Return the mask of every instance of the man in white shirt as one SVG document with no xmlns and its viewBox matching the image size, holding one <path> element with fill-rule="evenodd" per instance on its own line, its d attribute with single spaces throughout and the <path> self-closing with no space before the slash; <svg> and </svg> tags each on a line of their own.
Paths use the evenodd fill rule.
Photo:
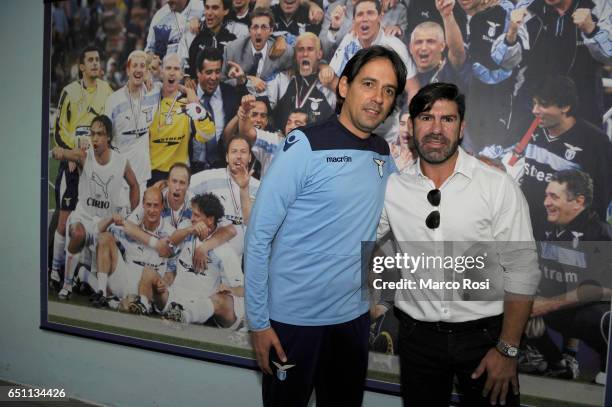
<svg viewBox="0 0 612 407">
<path fill-rule="evenodd" d="M 156 12 L 151 21 L 147 37 L 145 51 L 148 53 L 153 53 L 159 56 L 162 61 L 166 54 L 179 52 L 179 47 L 183 50 L 182 60 L 188 58 L 187 51 L 197 32 L 199 21 L 204 13 L 203 1 L 189 0 L 168 0 L 167 4 L 162 7 Z M 183 47 L 180 47 L 180 42 L 184 42 Z"/>
<path fill-rule="evenodd" d="M 148 90 L 146 85 L 147 77 L 146 62 L 147 54 L 143 51 L 137 50 L 130 53 L 127 60 L 126 72 L 128 79 L 127 84 L 113 93 L 107 98 L 105 108 L 106 115 L 111 119 L 113 126 L 113 135 L 114 145 L 129 161 L 136 176 L 139 186 L 141 200 L 146 188 L 146 184 L 151 175 L 151 171 L 149 147 L 149 129 L 158 106 L 160 95 L 160 87 L 153 87 Z M 124 184 L 124 194 L 127 198 L 128 187 Z"/>
<path fill-rule="evenodd" d="M 397 289 L 395 297 L 396 310 L 400 323 L 399 339 L 402 395 L 405 405 L 448 406 L 454 377 L 457 376 L 463 405 L 479 406 L 503 404 L 518 406 L 517 349 L 525 323 L 531 311 L 532 299 L 540 277 L 527 204 L 517 185 L 504 173 L 479 161 L 458 146 L 463 137 L 465 105 L 464 97 L 454 84 L 436 83 L 423 87 L 410 102 L 410 125 L 418 157 L 416 163 L 403 173 L 390 175 L 379 230 L 380 237 L 391 229 L 397 242 L 424 242 L 416 255 L 432 250 L 438 258 L 466 242 L 486 245 L 489 241 L 495 247 L 482 254 L 486 260 L 486 268 L 476 270 L 460 269 L 457 256 L 454 266 L 442 266 L 430 268 L 426 274 L 403 268 L 402 278 L 411 281 L 417 289 Z M 486 278 L 482 288 L 463 292 L 424 287 L 421 283 L 430 277 L 437 278 L 439 283 L 451 284 L 473 275 L 475 270 Z"/>
<path fill-rule="evenodd" d="M 224 215 L 220 226 L 234 225 L 236 229 L 236 236 L 229 240 L 229 244 L 239 257 L 243 255 L 244 243 L 244 235 L 250 216 L 251 207 L 259 187 L 259 181 L 252 177 L 251 163 L 252 159 L 249 140 L 237 134 L 227 144 L 226 161 L 228 165 L 224 168 L 218 168 L 202 171 L 192 176 L 189 190 L 194 196 L 206 193 L 214 193 L 222 201 L 224 209 Z"/>
</svg>

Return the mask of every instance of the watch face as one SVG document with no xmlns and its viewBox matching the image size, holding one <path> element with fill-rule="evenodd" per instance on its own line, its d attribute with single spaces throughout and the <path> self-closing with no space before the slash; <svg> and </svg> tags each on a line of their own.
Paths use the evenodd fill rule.
<svg viewBox="0 0 612 407">
<path fill-rule="evenodd" d="M 518 349 L 515 347 L 509 347 L 507 350 L 507 354 L 511 357 L 516 357 L 518 353 Z"/>
</svg>

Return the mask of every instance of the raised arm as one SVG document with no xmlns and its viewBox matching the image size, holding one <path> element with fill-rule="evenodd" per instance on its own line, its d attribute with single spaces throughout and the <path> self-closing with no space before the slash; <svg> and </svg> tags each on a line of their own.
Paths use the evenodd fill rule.
<svg viewBox="0 0 612 407">
<path fill-rule="evenodd" d="M 245 95 L 242 99 L 240 105 L 238 109 L 237 116 L 238 133 L 246 137 L 253 143 L 255 142 L 256 138 L 256 130 L 252 122 L 249 117 L 249 113 L 252 108 L 255 101 L 255 96 L 251 95 Z"/>
<path fill-rule="evenodd" d="M 455 5 L 455 0 L 436 0 L 436 7 L 442 16 L 446 42 L 448 49 L 448 58 L 453 67 L 457 69 L 462 66 L 466 59 L 466 54 L 462 35 L 460 29 L 454 16 L 453 9 Z"/>
<path fill-rule="evenodd" d="M 75 149 L 67 149 L 60 147 L 55 147 L 52 151 L 52 155 L 56 160 L 63 161 L 67 161 L 76 163 L 80 169 L 82 169 L 86 158 L 87 154 L 85 150 L 79 148 Z"/>
</svg>

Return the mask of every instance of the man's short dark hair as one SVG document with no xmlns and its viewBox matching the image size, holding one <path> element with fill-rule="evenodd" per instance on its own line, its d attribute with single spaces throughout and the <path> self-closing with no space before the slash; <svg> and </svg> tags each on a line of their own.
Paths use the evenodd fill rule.
<svg viewBox="0 0 612 407">
<path fill-rule="evenodd" d="M 270 102 L 267 96 L 257 96 L 255 99 L 256 102 L 261 102 L 265 104 L 267 111 L 267 116 L 270 117 L 271 113 L 271 107 Z"/>
<path fill-rule="evenodd" d="M 102 56 L 100 50 L 96 47 L 92 45 L 85 46 L 87 47 L 82 48 L 79 54 L 79 64 L 85 64 L 85 57 L 86 53 L 91 52 L 97 52 L 100 59 L 102 58 Z M 79 68 L 78 72 L 78 76 L 81 80 L 83 77 L 83 73 Z"/>
<path fill-rule="evenodd" d="M 236 140 L 244 140 L 247 144 L 249 148 L 249 152 L 252 147 L 252 143 L 250 139 L 247 137 L 243 135 L 239 134 L 234 134 L 236 135 L 231 136 L 227 143 L 227 151 L 229 151 L 229 149 L 232 143 Z"/>
<path fill-rule="evenodd" d="M 419 114 L 430 111 L 434 103 L 439 100 L 447 100 L 456 103 L 458 110 L 460 121 L 463 121 L 465 116 L 465 97 L 455 84 L 439 82 L 428 84 L 421 88 L 409 103 L 409 111 L 411 119 L 413 123 Z"/>
<path fill-rule="evenodd" d="M 224 10 L 231 10 L 232 8 L 232 0 L 222 0 L 222 5 Z M 206 0 L 203 1 L 204 5 L 206 4 Z"/>
<path fill-rule="evenodd" d="M 172 171 L 176 168 L 182 168 L 187 172 L 188 176 L 188 182 L 190 179 L 191 175 L 191 171 L 190 167 L 186 164 L 182 162 L 175 162 L 169 169 L 168 173 L 168 177 Z"/>
<path fill-rule="evenodd" d="M 217 196 L 212 193 L 205 193 L 194 196 L 191 200 L 191 204 L 196 206 L 201 213 L 208 217 L 211 216 L 215 219 L 215 224 L 218 224 L 221 219 L 224 215 L 224 208 L 221 202 Z"/>
<path fill-rule="evenodd" d="M 196 66 L 199 73 L 204 69 L 204 60 L 211 61 L 211 62 L 216 61 L 221 61 L 223 64 L 223 54 L 221 50 L 217 48 L 211 47 L 206 47 L 200 51 L 197 55 L 196 60 Z"/>
<path fill-rule="evenodd" d="M 271 9 L 267 7 L 256 7 L 251 13 L 249 17 L 249 28 L 251 27 L 252 21 L 255 18 L 264 16 L 269 18 L 270 24 L 270 29 L 273 30 L 274 28 L 275 22 L 274 15 Z"/>
<path fill-rule="evenodd" d="M 542 82 L 534 91 L 533 97 L 539 101 L 542 105 L 554 105 L 560 107 L 565 107 L 569 106 L 570 108 L 567 114 L 569 116 L 574 116 L 578 101 L 578 96 L 576 86 L 573 80 L 566 76 L 557 75 L 553 76 L 547 76 Z"/>
<path fill-rule="evenodd" d="M 359 4 L 366 2 L 371 2 L 375 4 L 375 7 L 379 15 L 382 13 L 382 6 L 380 1 L 378 0 L 357 0 L 354 5 L 353 8 L 354 12 L 353 13 L 353 20 L 355 17 L 357 8 Z"/>
<path fill-rule="evenodd" d="M 308 116 L 308 112 L 305 108 L 301 107 L 294 107 L 289 110 L 289 115 L 296 113 L 299 113 L 304 114 Z"/>
<path fill-rule="evenodd" d="M 107 136 L 109 139 L 109 143 L 111 142 L 113 137 L 112 126 L 112 122 L 110 118 L 108 116 L 104 115 L 98 115 L 92 119 L 91 126 L 96 122 L 100 123 L 104 126 Z"/>
<path fill-rule="evenodd" d="M 593 181 L 588 173 L 578 170 L 562 170 L 553 174 L 550 182 L 556 182 L 560 184 L 564 184 L 567 192 L 568 200 L 574 200 L 580 196 L 584 196 L 584 209 L 588 208 L 591 206 L 593 199 Z"/>
<path fill-rule="evenodd" d="M 365 65 L 375 59 L 380 58 L 389 60 L 393 67 L 397 82 L 397 87 L 394 100 L 394 110 L 396 107 L 398 96 L 403 92 L 406 82 L 407 70 L 403 61 L 395 51 L 386 47 L 377 45 L 360 50 L 349 60 L 339 78 L 346 77 L 349 85 L 354 79 Z M 340 114 L 344 100 L 344 98 L 339 94 L 339 84 L 336 88 L 336 95 L 337 99 L 336 106 L 336 113 Z"/>
<path fill-rule="evenodd" d="M 101 58 L 101 54 L 99 49 L 94 46 L 90 45 L 85 47 L 84 47 L 79 54 L 79 64 L 84 64 L 85 62 L 85 57 L 86 53 L 91 52 L 97 52 L 100 58 Z"/>
</svg>

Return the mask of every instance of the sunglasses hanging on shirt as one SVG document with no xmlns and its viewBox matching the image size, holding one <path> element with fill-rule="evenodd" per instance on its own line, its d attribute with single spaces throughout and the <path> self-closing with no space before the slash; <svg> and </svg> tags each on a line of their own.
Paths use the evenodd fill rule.
<svg viewBox="0 0 612 407">
<path fill-rule="evenodd" d="M 430 229 L 435 229 L 439 227 L 440 223 L 440 214 L 439 210 L 433 210 L 427 217 L 425 221 L 426 226 Z M 441 191 L 438 189 L 434 189 L 429 191 L 427 195 L 427 200 L 432 206 L 437 207 L 440 205 L 441 197 Z"/>
</svg>

